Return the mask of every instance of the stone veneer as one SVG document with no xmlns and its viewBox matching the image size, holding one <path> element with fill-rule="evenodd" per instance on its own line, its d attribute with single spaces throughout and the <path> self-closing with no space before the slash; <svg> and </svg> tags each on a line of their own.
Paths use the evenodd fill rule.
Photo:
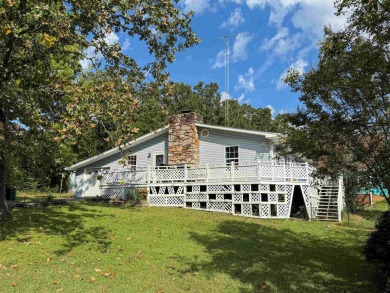
<svg viewBox="0 0 390 293">
<path fill-rule="evenodd" d="M 192 112 L 175 115 L 171 117 L 169 123 L 168 153 L 168 165 L 180 165 L 187 164 L 195 166 L 199 166 L 199 138 L 197 128 L 195 125 L 196 121 L 202 123 L 203 121 L 202 117 L 199 114 Z"/>
</svg>

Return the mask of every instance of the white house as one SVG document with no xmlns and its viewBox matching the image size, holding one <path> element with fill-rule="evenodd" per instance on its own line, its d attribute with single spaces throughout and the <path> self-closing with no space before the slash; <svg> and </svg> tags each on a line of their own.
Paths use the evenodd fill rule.
<svg viewBox="0 0 390 293">
<path fill-rule="evenodd" d="M 66 168 L 75 172 L 75 197 L 91 197 L 96 196 L 111 197 L 122 196 L 135 188 L 148 188 L 148 204 L 160 206 L 175 206 L 238 214 L 244 216 L 267 218 L 289 218 L 294 200 L 300 196 L 310 218 L 322 218 L 328 220 L 340 220 L 342 205 L 342 185 L 323 186 L 319 189 L 312 187 L 311 167 L 306 163 L 279 162 L 272 160 L 274 147 L 280 137 L 278 133 L 248 130 L 204 124 L 198 114 L 191 112 L 172 116 L 169 125 L 133 140 L 121 149 L 115 148 Z M 126 165 L 121 164 L 124 154 L 126 154 Z"/>
</svg>

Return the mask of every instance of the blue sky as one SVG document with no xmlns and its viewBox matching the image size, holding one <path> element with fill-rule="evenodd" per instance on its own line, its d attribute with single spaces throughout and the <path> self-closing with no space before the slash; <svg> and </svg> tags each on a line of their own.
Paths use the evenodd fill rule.
<svg viewBox="0 0 390 293">
<path fill-rule="evenodd" d="M 275 114 L 294 111 L 299 103 L 297 94 L 291 93 L 290 88 L 280 81 L 288 69 L 293 67 L 303 72 L 316 65 L 318 50 L 317 44 L 321 40 L 325 23 L 336 30 L 345 24 L 347 16 L 339 17 L 334 16 L 333 0 L 183 0 L 177 5 L 184 11 L 194 10 L 195 14 L 193 18 L 192 28 L 201 40 L 200 44 L 181 53 L 177 54 L 175 62 L 167 67 L 173 81 L 194 85 L 201 81 L 206 83 L 217 82 L 223 97 L 238 99 L 241 104 L 245 102 L 255 107 L 271 107 Z M 142 55 L 143 50 L 138 43 L 134 43 L 123 35 L 116 35 L 112 33 L 107 36 L 108 42 L 120 42 L 122 50 L 132 56 L 137 56 L 141 63 L 149 57 Z M 225 42 L 221 37 L 230 35 L 230 70 L 229 95 L 224 94 L 225 85 L 225 73 L 224 66 Z"/>
</svg>

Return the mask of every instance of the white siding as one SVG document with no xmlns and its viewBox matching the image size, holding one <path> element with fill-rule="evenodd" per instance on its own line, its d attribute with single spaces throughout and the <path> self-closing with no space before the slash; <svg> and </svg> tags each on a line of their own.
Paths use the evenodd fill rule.
<svg viewBox="0 0 390 293">
<path fill-rule="evenodd" d="M 164 159 L 166 164 L 167 160 L 168 138 L 168 133 L 164 133 L 156 137 L 127 150 L 133 155 L 137 155 L 137 167 L 146 167 L 149 165 L 153 165 L 153 153 L 164 153 Z M 75 197 L 83 197 L 84 174 L 84 170 L 87 168 L 98 167 L 108 167 L 112 170 L 122 169 L 122 165 L 117 162 L 121 159 L 121 154 L 119 153 L 106 158 L 101 160 L 90 164 L 81 168 L 76 171 L 75 185 Z"/>
<path fill-rule="evenodd" d="M 269 149 L 265 144 L 272 142 L 264 137 L 255 135 L 239 133 L 213 129 L 208 129 L 209 133 L 208 138 L 202 138 L 200 135 L 202 128 L 198 129 L 200 144 L 200 164 L 203 165 L 207 163 L 212 164 L 218 164 L 225 163 L 225 146 L 239 146 L 239 162 L 252 162 L 256 161 L 257 154 L 265 153 L 269 153 Z"/>
<path fill-rule="evenodd" d="M 153 165 L 153 153 L 164 153 L 164 159 L 166 163 L 167 157 L 168 134 L 164 133 L 154 138 L 144 142 L 136 146 L 125 151 L 130 153 L 132 155 L 137 155 L 137 167 L 146 167 L 149 165 Z M 121 158 L 121 154 L 119 153 L 106 158 L 99 161 L 83 167 L 83 169 L 87 168 L 96 167 L 110 167 L 110 171 L 111 170 L 121 169 L 123 167 L 118 162 Z M 151 155 L 149 158 L 149 152 Z"/>
</svg>

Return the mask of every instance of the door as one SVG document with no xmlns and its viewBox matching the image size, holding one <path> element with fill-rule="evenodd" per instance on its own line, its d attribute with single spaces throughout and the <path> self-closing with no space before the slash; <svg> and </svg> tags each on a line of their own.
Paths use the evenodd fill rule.
<svg viewBox="0 0 390 293">
<path fill-rule="evenodd" d="M 98 180 L 98 175 L 101 175 L 101 168 L 86 168 L 84 174 L 83 193 L 83 197 L 94 197 L 98 195 L 100 195 L 100 180 Z"/>
</svg>

